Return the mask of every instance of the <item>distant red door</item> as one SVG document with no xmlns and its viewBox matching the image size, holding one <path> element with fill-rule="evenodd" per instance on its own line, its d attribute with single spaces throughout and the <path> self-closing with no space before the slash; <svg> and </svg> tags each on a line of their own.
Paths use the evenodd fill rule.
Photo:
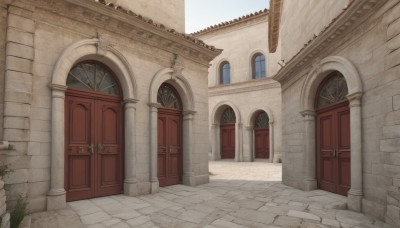
<svg viewBox="0 0 400 228">
<path fill-rule="evenodd" d="M 256 129 L 254 130 L 255 140 L 255 158 L 269 158 L 269 129 Z"/>
<path fill-rule="evenodd" d="M 220 129 L 221 135 L 221 159 L 231 159 L 235 158 L 235 124 L 223 124 L 225 125 L 221 125 Z"/>
<path fill-rule="evenodd" d="M 350 140 L 350 114 L 348 102 L 343 102 L 343 103 L 327 108 L 318 111 L 317 122 L 317 176 L 319 188 L 328 191 L 340 194 L 346 196 L 348 191 L 350 188 Z"/>
<path fill-rule="evenodd" d="M 122 193 L 123 165 L 123 148 L 122 144 L 123 134 L 123 114 L 120 99 L 83 91 L 69 89 L 67 92 L 65 110 L 66 110 L 65 119 L 65 148 L 65 186 L 67 193 L 67 201 L 79 200 L 109 195 L 118 194 Z"/>
<path fill-rule="evenodd" d="M 182 123 L 181 119 L 182 119 L 181 111 L 164 108 L 159 108 L 158 111 L 158 175 L 159 183 L 160 187 L 179 184 L 182 182 Z"/>
</svg>

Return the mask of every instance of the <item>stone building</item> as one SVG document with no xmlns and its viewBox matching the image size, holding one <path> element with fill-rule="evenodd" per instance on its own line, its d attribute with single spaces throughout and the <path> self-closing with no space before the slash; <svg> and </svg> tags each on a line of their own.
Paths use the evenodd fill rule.
<svg viewBox="0 0 400 228">
<path fill-rule="evenodd" d="M 196 37 L 223 50 L 222 54 L 215 58 L 210 65 L 208 78 L 209 112 L 211 143 L 211 150 L 210 159 L 215 160 L 229 158 L 238 161 L 252 161 L 256 158 L 267 158 L 271 161 L 279 161 L 281 146 L 281 91 L 279 83 L 271 78 L 279 69 L 277 54 L 269 54 L 268 45 L 268 10 L 263 10 L 233 20 L 209 27 L 193 34 Z"/>
<path fill-rule="evenodd" d="M 207 72 L 209 62 L 222 51 L 184 34 L 184 0 L 162 1 L 92 0 L 3 0 L 0 4 L 0 158 L 1 164 L 9 164 L 13 172 L 4 180 L 10 205 L 19 195 L 26 196 L 30 212 L 62 208 L 69 201 L 123 193 L 130 196 L 158 192 L 158 187 L 180 183 L 192 186 L 209 182 L 207 148 L 209 137 L 208 129 Z"/>
<path fill-rule="evenodd" d="M 400 223 L 400 56 L 400 0 L 325 0 L 300 0 L 296 1 L 270 0 L 269 45 L 270 51 L 278 50 L 285 65 L 273 78 L 282 84 L 282 107 L 283 139 L 284 143 L 283 150 L 283 183 L 308 191 L 317 188 L 348 196 L 348 208 L 376 216 L 397 227 Z"/>
</svg>

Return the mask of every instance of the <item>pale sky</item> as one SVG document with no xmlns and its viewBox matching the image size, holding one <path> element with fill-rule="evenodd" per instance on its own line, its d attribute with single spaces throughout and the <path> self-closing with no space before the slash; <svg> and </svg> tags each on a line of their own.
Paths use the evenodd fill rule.
<svg viewBox="0 0 400 228">
<path fill-rule="evenodd" d="M 186 24 L 186 33 L 190 33 L 198 31 L 202 29 L 216 24 L 234 19 L 244 15 L 258 11 L 269 7 L 269 0 L 185 0 Z"/>
</svg>

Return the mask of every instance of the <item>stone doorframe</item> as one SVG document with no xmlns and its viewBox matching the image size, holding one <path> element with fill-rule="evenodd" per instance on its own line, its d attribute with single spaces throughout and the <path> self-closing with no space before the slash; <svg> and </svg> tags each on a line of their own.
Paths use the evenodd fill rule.
<svg viewBox="0 0 400 228">
<path fill-rule="evenodd" d="M 342 57 L 336 56 L 331 56 L 315 63 L 313 68 L 307 76 L 302 87 L 300 100 L 302 109 L 301 113 L 304 118 L 304 137 L 305 143 L 304 166 L 304 178 L 303 182 L 305 190 L 312 190 L 317 188 L 316 171 L 316 125 L 315 99 L 318 87 L 325 77 L 333 71 L 337 71 L 341 73 L 346 80 L 348 88 L 348 95 L 346 96 L 349 101 L 350 110 L 351 156 L 351 187 L 348 193 L 348 198 L 347 203 L 350 210 L 361 211 L 361 205 L 363 193 L 362 184 L 362 130 L 361 132 L 362 125 L 361 100 L 363 91 L 361 79 L 355 66 L 348 60 Z"/>
<path fill-rule="evenodd" d="M 87 60 L 95 60 L 104 63 L 114 72 L 120 83 L 123 94 L 125 122 L 124 129 L 125 137 L 129 137 L 124 140 L 124 158 L 125 162 L 124 177 L 124 193 L 127 195 L 137 195 L 136 167 L 135 163 L 136 159 L 135 136 L 135 123 L 137 96 L 137 89 L 134 75 L 129 63 L 126 59 L 105 37 L 99 36 L 99 38 L 87 39 L 74 43 L 66 48 L 58 59 L 53 70 L 50 87 L 52 91 L 52 106 L 51 111 L 52 115 L 51 122 L 51 155 L 50 190 L 47 195 L 47 210 L 54 210 L 66 207 L 66 192 L 64 188 L 64 179 L 65 127 L 64 123 L 65 113 L 65 92 L 67 88 L 66 83 L 69 72 L 76 63 Z"/>
<path fill-rule="evenodd" d="M 254 148 L 255 143 L 254 124 L 258 114 L 261 112 L 266 112 L 268 116 L 269 120 L 269 137 L 270 155 L 269 162 L 273 163 L 278 161 L 274 161 L 274 126 L 273 128 L 274 121 L 274 117 L 272 111 L 268 108 L 258 108 L 253 110 L 252 110 L 250 115 L 247 121 L 246 130 L 247 130 L 249 146 L 249 150 L 251 154 L 251 161 L 254 162 L 255 156 L 255 146 Z"/>
<path fill-rule="evenodd" d="M 222 115 L 226 108 L 230 107 L 234 110 L 236 118 L 235 129 L 235 161 L 243 161 L 243 152 L 242 154 L 243 142 L 242 129 L 241 116 L 238 108 L 232 103 L 228 101 L 224 101 L 217 104 L 211 114 L 212 121 L 211 124 L 211 131 L 212 153 L 212 160 L 221 160 L 221 153 L 220 148 L 221 150 L 220 133 L 220 122 Z"/>
<path fill-rule="evenodd" d="M 164 68 L 156 73 L 151 82 L 149 93 L 150 121 L 150 175 L 151 193 L 156 193 L 159 189 L 159 183 L 157 175 L 157 155 L 158 151 L 157 138 L 158 133 L 157 129 L 158 115 L 158 108 L 162 106 L 157 101 L 158 91 L 162 83 L 167 83 L 173 86 L 177 91 L 181 99 L 183 108 L 183 144 L 182 148 L 183 156 L 183 176 L 182 181 L 184 185 L 192 186 L 196 186 L 193 168 L 193 150 L 194 146 L 193 131 L 193 122 L 196 111 L 195 111 L 194 95 L 189 82 L 180 72 L 178 72 L 173 68 Z"/>
</svg>

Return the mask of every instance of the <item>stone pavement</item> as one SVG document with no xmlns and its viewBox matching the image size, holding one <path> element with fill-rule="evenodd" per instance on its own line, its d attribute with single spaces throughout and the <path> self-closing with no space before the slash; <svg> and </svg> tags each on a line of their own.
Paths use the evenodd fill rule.
<svg viewBox="0 0 400 228">
<path fill-rule="evenodd" d="M 180 185 L 161 188 L 159 193 L 137 197 L 131 197 L 120 195 L 73 202 L 69 203 L 67 209 L 56 211 L 36 213 L 31 216 L 32 228 L 79 227 L 113 227 L 117 228 L 130 227 L 164 227 L 168 228 L 189 227 L 204 227 L 209 228 L 218 227 L 225 228 L 248 227 L 369 227 L 390 227 L 369 216 L 343 209 L 347 198 L 320 190 L 305 192 L 291 188 L 281 184 L 281 165 L 268 163 L 261 161 L 254 163 L 238 163 L 231 161 L 219 161 L 210 163 L 211 182 L 202 186 L 192 187 Z"/>
</svg>

